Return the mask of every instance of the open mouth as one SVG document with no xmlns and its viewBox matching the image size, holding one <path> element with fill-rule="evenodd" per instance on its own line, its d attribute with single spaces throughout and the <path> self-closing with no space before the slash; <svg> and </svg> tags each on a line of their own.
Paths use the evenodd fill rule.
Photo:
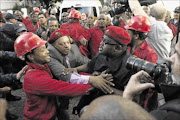
<svg viewBox="0 0 180 120">
<path fill-rule="evenodd" d="M 47 59 L 51 59 L 50 58 L 49 54 L 48 56 L 46 56 Z"/>
</svg>

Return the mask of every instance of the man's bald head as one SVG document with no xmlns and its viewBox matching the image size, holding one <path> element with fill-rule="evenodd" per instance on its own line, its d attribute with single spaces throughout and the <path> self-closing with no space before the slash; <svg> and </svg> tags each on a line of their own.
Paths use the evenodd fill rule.
<svg viewBox="0 0 180 120">
<path fill-rule="evenodd" d="M 165 20 L 166 23 L 169 23 L 171 19 L 171 12 L 168 10 L 167 9 Z"/>
<path fill-rule="evenodd" d="M 82 115 L 80 119 L 81 120 L 123 120 L 155 120 L 153 117 L 138 105 L 135 103 L 129 100 L 123 98 L 119 96 L 113 95 L 105 95 L 107 96 L 100 97 L 96 99 L 90 104 L 88 108 Z"/>
<path fill-rule="evenodd" d="M 166 12 L 167 11 L 165 7 L 157 3 L 155 4 L 153 4 L 150 11 L 150 15 L 155 18 L 157 19 L 155 20 L 164 21 L 165 20 Z"/>
<path fill-rule="evenodd" d="M 18 10 L 17 9 L 14 13 L 14 15 L 16 18 L 17 19 L 21 21 L 23 18 L 22 12 Z"/>
</svg>

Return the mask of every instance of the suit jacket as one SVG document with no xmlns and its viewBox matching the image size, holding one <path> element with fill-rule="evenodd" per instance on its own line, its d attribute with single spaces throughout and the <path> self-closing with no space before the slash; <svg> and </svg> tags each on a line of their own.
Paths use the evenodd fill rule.
<svg viewBox="0 0 180 120">
<path fill-rule="evenodd" d="M 64 67 L 65 69 L 65 64 L 63 62 L 64 56 L 62 56 L 62 55 L 53 45 L 49 44 L 48 45 L 47 49 L 49 50 L 50 54 L 51 60 L 48 64 L 49 67 L 52 72 L 53 75 L 56 79 L 65 81 L 69 82 L 70 80 L 71 74 L 65 75 L 62 74 Z M 72 44 L 71 43 L 71 48 L 70 53 L 66 56 L 68 56 L 70 65 L 71 67 L 72 68 L 88 63 L 90 60 L 86 57 L 81 54 L 77 46 L 78 45 Z"/>
</svg>

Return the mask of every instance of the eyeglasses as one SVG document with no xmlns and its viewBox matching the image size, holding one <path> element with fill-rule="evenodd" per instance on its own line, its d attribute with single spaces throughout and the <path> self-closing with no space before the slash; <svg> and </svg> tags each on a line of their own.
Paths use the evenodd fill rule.
<svg viewBox="0 0 180 120">
<path fill-rule="evenodd" d="M 108 45 L 118 45 L 115 43 L 110 43 L 105 39 L 103 37 L 102 44 L 105 45 L 107 44 Z"/>
<path fill-rule="evenodd" d="M 103 45 L 118 45 L 116 44 L 107 43 L 103 42 Z"/>
</svg>

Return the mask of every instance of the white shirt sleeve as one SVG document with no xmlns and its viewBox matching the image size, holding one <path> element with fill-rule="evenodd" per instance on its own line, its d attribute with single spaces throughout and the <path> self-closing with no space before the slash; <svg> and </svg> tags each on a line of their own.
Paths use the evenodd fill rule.
<svg viewBox="0 0 180 120">
<path fill-rule="evenodd" d="M 81 75 L 77 73 L 73 73 L 71 74 L 70 83 L 75 84 L 88 84 L 88 83 L 90 76 L 88 75 Z"/>
</svg>

